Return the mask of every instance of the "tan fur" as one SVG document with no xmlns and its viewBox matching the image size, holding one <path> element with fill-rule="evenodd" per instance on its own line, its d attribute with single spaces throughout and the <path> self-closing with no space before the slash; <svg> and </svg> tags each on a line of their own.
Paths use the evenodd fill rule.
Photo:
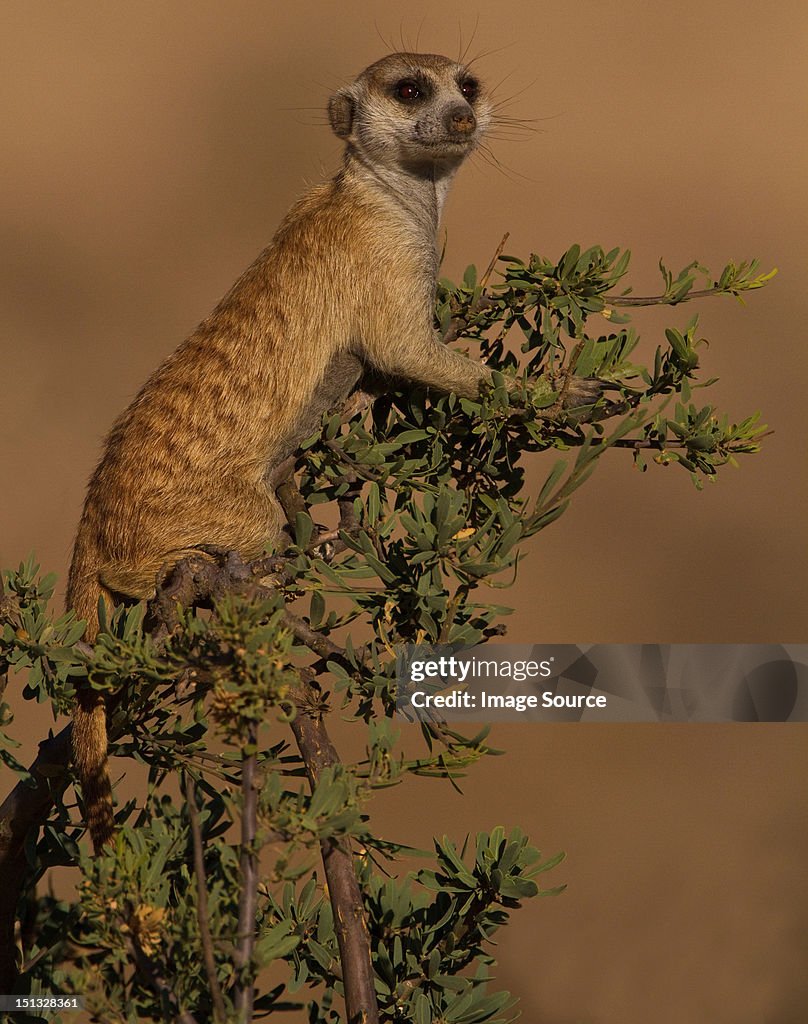
<svg viewBox="0 0 808 1024">
<path fill-rule="evenodd" d="M 205 545 L 237 550 L 248 560 L 278 541 L 283 516 L 268 480 L 272 470 L 317 426 L 324 411 L 343 400 L 367 370 L 473 398 L 490 375 L 485 367 L 443 346 L 432 325 L 437 264 L 436 233 L 443 202 L 455 171 L 477 143 L 491 116 L 488 100 L 469 70 L 442 56 L 395 53 L 374 64 L 330 100 L 329 114 L 334 131 L 346 141 L 345 164 L 333 180 L 317 187 L 293 206 L 270 244 L 193 334 L 161 365 L 113 427 L 101 461 L 90 482 L 69 576 L 67 604 L 88 622 L 86 638 L 94 641 L 98 628 L 96 609 L 99 597 L 151 598 L 160 579 L 179 559 Z M 97 851 L 112 835 L 112 803 L 106 768 L 106 734 L 103 703 L 86 692 L 77 703 L 74 722 L 75 764 L 82 783 L 90 830 Z"/>
</svg>

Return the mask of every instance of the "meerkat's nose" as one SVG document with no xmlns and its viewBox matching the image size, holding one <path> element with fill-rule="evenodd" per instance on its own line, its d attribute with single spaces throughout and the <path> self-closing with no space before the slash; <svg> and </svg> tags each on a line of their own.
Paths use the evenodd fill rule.
<svg viewBox="0 0 808 1024">
<path fill-rule="evenodd" d="M 457 104 L 449 109 L 445 116 L 445 123 L 448 129 L 453 132 L 458 134 L 467 135 L 471 134 L 476 128 L 476 119 L 472 110 L 468 104 Z"/>
</svg>

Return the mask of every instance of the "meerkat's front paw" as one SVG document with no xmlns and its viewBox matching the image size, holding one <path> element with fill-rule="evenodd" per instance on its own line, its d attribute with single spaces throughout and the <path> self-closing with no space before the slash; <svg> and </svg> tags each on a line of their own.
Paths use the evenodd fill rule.
<svg viewBox="0 0 808 1024">
<path fill-rule="evenodd" d="M 553 421 L 564 419 L 577 419 L 576 411 L 594 405 L 603 395 L 603 383 L 598 377 L 581 377 L 562 370 L 562 372 L 543 375 L 535 382 L 531 397 L 537 418 Z"/>
<path fill-rule="evenodd" d="M 561 373 L 550 378 L 554 389 L 559 393 L 559 399 L 564 410 L 576 409 L 582 406 L 594 405 L 603 394 L 603 383 L 598 377 L 582 377 L 567 373 Z"/>
</svg>

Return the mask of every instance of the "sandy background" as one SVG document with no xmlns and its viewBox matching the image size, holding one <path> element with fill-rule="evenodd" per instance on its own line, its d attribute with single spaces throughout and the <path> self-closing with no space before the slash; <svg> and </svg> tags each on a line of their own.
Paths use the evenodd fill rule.
<svg viewBox="0 0 808 1024">
<path fill-rule="evenodd" d="M 801 2 L 676 4 L 625 2 L 508 5 L 312 3 L 236 3 L 1 5 L 0 74 L 4 115 L 0 201 L 0 391 L 2 395 L 0 564 L 11 564 L 34 549 L 45 566 L 64 575 L 85 485 L 106 430 L 154 366 L 194 327 L 270 237 L 281 215 L 305 186 L 337 168 L 339 149 L 321 113 L 330 91 L 399 43 L 454 55 L 470 41 L 479 71 L 522 118 L 539 118 L 540 132 L 519 143 L 496 142 L 502 174 L 479 160 L 461 173 L 447 209 L 447 274 L 458 275 L 468 261 L 484 266 L 506 229 L 511 252 L 558 255 L 573 242 L 632 247 L 636 292 L 657 291 L 659 256 L 675 269 L 696 257 L 712 268 L 753 255 L 781 271 L 774 284 L 741 306 L 727 299 L 702 304 L 702 330 L 711 340 L 705 373 L 722 377 L 711 398 L 738 418 L 758 408 L 775 431 L 763 450 L 698 495 L 680 469 L 637 472 L 616 452 L 586 486 L 565 518 L 533 542 L 511 601 L 511 641 L 806 641 L 805 320 L 808 8 Z M 804 727 L 649 727 L 502 727 L 493 738 L 509 755 L 480 766 L 464 800 L 440 783 L 420 781 L 378 799 L 374 820 L 396 838 L 426 845 L 432 832 L 462 835 L 498 823 L 523 825 L 546 852 L 566 849 L 569 858 L 553 877 L 570 885 L 565 896 L 524 908 L 499 944 L 501 982 L 522 996 L 525 1020 L 547 1024 L 796 1024 L 805 1020 L 808 808 Z M 650 347 L 663 324 L 686 324 L 693 307 L 636 317 Z M 32 745 L 48 726 L 26 707 L 18 717 Z M 548 468 L 537 458 L 536 481 Z"/>
</svg>

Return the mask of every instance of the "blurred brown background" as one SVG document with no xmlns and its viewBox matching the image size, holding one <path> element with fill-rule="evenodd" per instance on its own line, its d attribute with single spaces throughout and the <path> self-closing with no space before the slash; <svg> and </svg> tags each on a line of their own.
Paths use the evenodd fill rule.
<svg viewBox="0 0 808 1024">
<path fill-rule="evenodd" d="M 184 2 L 160 4 L 2 4 L 0 61 L 5 127 L 2 147 L 0 339 L 2 388 L 0 564 L 12 564 L 32 550 L 63 578 L 84 489 L 105 432 L 151 370 L 207 312 L 267 241 L 283 212 L 305 186 L 337 168 L 340 147 L 324 124 L 327 94 L 389 49 L 407 46 L 455 55 L 466 43 L 513 116 L 539 119 L 540 132 L 518 143 L 495 142 L 502 174 L 478 159 L 461 173 L 449 204 L 447 274 L 457 276 L 468 261 L 484 267 L 506 229 L 511 253 L 558 255 L 572 243 L 629 246 L 636 293 L 658 290 L 657 258 L 676 269 L 696 257 L 716 271 L 728 260 L 757 256 L 780 275 L 744 307 L 728 299 L 701 303 L 706 375 L 722 377 L 710 398 L 738 418 L 758 408 L 775 432 L 762 450 L 698 495 L 682 470 L 653 467 L 642 477 L 616 452 L 579 494 L 566 517 L 533 542 L 509 600 L 511 641 L 806 641 L 805 325 L 808 7 L 804 4 L 596 2 L 515 5 L 322 3 Z M 493 740 L 509 754 L 479 767 L 462 799 L 446 785 L 420 780 L 376 799 L 373 818 L 392 837 L 427 846 L 431 835 L 520 823 L 548 854 L 565 848 L 569 858 L 547 883 L 569 882 L 565 895 L 523 908 L 499 943 L 500 982 L 522 996 L 525 1020 L 547 1024 L 683 1024 L 797 1024 L 808 1019 L 805 728 L 797 726 L 676 727 L 499 727 Z M 693 306 L 636 317 L 649 348 L 663 324 L 686 324 Z M 24 707 L 17 717 L 32 749 L 48 723 Z M 536 482 L 549 466 L 537 458 Z"/>
</svg>

